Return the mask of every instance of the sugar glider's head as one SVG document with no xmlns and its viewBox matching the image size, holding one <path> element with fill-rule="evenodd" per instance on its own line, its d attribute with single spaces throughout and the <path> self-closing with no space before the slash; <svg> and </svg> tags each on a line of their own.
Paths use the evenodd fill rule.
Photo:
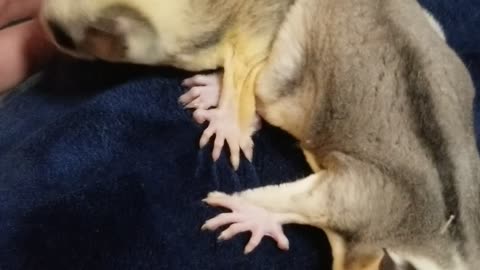
<svg viewBox="0 0 480 270">
<path fill-rule="evenodd" d="M 177 2 L 166 0 L 138 0 L 134 1 L 124 0 L 45 0 L 41 13 L 41 21 L 51 40 L 64 52 L 77 57 L 92 59 L 100 59 L 115 62 L 126 62 L 142 64 L 159 64 L 169 61 L 169 57 L 175 54 L 175 31 L 171 31 L 177 27 L 181 16 L 178 12 L 181 0 Z"/>
</svg>

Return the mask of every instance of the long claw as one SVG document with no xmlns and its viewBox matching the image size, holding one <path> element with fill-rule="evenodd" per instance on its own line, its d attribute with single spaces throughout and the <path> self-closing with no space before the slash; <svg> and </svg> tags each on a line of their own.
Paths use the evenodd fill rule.
<svg viewBox="0 0 480 270">
<path fill-rule="evenodd" d="M 242 150 L 245 156 L 249 162 L 252 162 L 253 158 L 253 142 L 250 138 L 247 143 L 242 147 Z"/>
<path fill-rule="evenodd" d="M 240 206 L 235 198 L 231 196 L 221 192 L 210 192 L 205 199 L 201 200 L 211 206 L 227 208 L 233 210 L 237 209 Z"/>
<path fill-rule="evenodd" d="M 179 102 L 184 105 L 190 103 L 194 100 L 198 98 L 200 95 L 201 90 L 197 87 L 194 87 L 188 91 L 184 94 L 179 97 Z"/>
<path fill-rule="evenodd" d="M 222 226 L 240 221 L 242 217 L 237 214 L 231 213 L 223 213 L 213 218 L 208 220 L 202 225 L 201 230 L 210 230 L 212 231 L 217 229 Z"/>
<path fill-rule="evenodd" d="M 240 159 L 238 155 L 231 155 L 231 161 L 233 169 L 236 171 L 239 169 L 240 163 Z"/>
<path fill-rule="evenodd" d="M 237 171 L 239 167 L 240 163 L 240 146 L 234 142 L 233 142 L 227 138 L 227 142 L 229 146 L 230 150 L 230 157 L 231 163 L 235 171 Z"/>
<path fill-rule="evenodd" d="M 253 149 L 249 148 L 244 152 L 246 157 L 249 162 L 252 162 L 253 158 Z"/>
<path fill-rule="evenodd" d="M 288 250 L 289 248 L 289 241 L 285 234 L 284 233 L 282 228 L 281 227 L 277 227 L 270 236 L 271 237 L 277 242 L 277 247 L 283 250 Z"/>
<path fill-rule="evenodd" d="M 201 149 L 202 148 L 206 145 L 207 145 L 210 140 L 210 138 L 214 135 L 215 131 L 214 129 L 209 126 L 207 129 L 205 129 L 200 139 L 199 145 Z"/>
<path fill-rule="evenodd" d="M 212 153 L 212 157 L 214 161 L 217 161 L 219 158 L 221 154 L 221 152 L 223 148 L 225 140 L 223 137 L 218 136 L 215 138 L 214 147 Z"/>
<path fill-rule="evenodd" d="M 229 240 L 233 238 L 236 235 L 240 233 L 248 231 L 250 228 L 249 224 L 243 223 L 235 223 L 231 225 L 228 228 L 222 232 L 218 238 L 220 240 Z"/>
<path fill-rule="evenodd" d="M 244 254 L 248 254 L 252 252 L 260 243 L 264 235 L 259 229 L 257 229 L 252 231 L 252 235 L 244 250 Z"/>
</svg>

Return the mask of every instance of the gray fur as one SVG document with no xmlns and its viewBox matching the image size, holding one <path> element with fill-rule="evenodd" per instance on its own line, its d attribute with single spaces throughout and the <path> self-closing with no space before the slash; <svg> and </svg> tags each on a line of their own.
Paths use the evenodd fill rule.
<svg viewBox="0 0 480 270">
<path fill-rule="evenodd" d="M 261 113 L 267 120 L 296 136 L 305 150 L 313 154 L 319 167 L 328 170 L 352 172 L 361 177 L 348 183 L 336 180 L 324 185 L 330 198 L 326 205 L 329 224 L 323 226 L 341 233 L 345 238 L 351 254 L 366 248 L 389 248 L 404 254 L 429 258 L 445 269 L 454 269 L 453 257 L 458 253 L 471 270 L 480 266 L 480 226 L 478 170 L 480 165 L 473 134 L 472 106 L 474 89 L 466 68 L 458 57 L 431 26 L 416 1 L 410 0 L 304 0 L 299 0 L 296 5 L 303 5 L 300 12 L 291 12 L 281 30 L 289 33 L 277 39 L 269 63 L 260 81 L 258 95 Z M 342 198 L 348 188 L 365 195 L 353 205 L 347 198 Z M 288 119 L 291 107 L 303 107 L 307 110 Z M 455 218 L 444 235 L 440 231 L 452 214 Z M 290 42 L 297 42 L 302 52 L 289 52 Z M 306 34 L 294 34 L 293 25 L 303 25 Z M 294 68 L 285 73 L 284 62 L 295 63 Z M 301 132 L 292 122 L 304 122 Z M 277 115 L 282 115 L 282 121 L 278 120 Z"/>
</svg>

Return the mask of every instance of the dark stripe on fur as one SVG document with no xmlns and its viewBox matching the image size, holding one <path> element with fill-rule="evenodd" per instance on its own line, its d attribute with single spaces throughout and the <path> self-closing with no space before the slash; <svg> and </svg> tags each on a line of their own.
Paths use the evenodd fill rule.
<svg viewBox="0 0 480 270">
<path fill-rule="evenodd" d="M 455 218 L 449 229 L 450 234 L 452 238 L 464 243 L 465 237 L 461 222 L 458 193 L 456 187 L 455 170 L 455 166 L 449 154 L 445 137 L 434 112 L 435 106 L 432 95 L 432 86 L 428 80 L 423 74 L 421 64 L 417 62 L 422 57 L 413 49 L 406 48 L 402 51 L 405 62 L 405 71 L 408 76 L 407 95 L 410 100 L 413 118 L 414 125 L 421 143 L 428 152 L 433 161 L 440 178 L 442 185 L 442 193 L 446 207 L 445 222 L 454 214 Z"/>
</svg>

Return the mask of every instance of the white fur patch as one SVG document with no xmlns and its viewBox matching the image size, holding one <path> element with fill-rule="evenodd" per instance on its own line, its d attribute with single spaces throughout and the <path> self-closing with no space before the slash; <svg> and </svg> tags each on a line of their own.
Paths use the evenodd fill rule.
<svg viewBox="0 0 480 270">
<path fill-rule="evenodd" d="M 426 10 L 424 8 L 424 12 L 430 24 L 440 37 L 444 40 L 446 40 L 446 37 L 442 27 L 438 21 L 433 17 L 433 15 Z"/>
</svg>

